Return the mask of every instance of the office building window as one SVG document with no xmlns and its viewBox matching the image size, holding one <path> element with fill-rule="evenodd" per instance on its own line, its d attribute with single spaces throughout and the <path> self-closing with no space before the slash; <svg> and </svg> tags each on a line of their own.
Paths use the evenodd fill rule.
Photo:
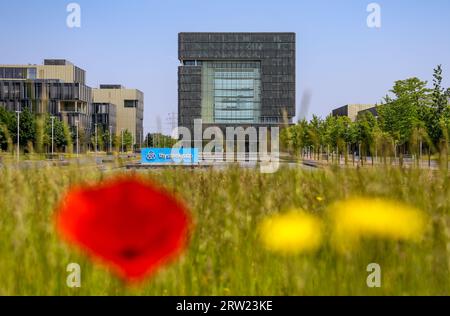
<svg viewBox="0 0 450 316">
<path fill-rule="evenodd" d="M 124 107 L 127 108 L 136 108 L 137 106 L 138 101 L 136 100 L 124 100 Z"/>
<path fill-rule="evenodd" d="M 27 79 L 37 79 L 37 69 L 35 68 L 28 68 L 27 71 Z"/>
<path fill-rule="evenodd" d="M 1 68 L 0 69 L 0 78 L 5 79 L 26 79 L 27 73 L 27 69 L 25 68 L 4 67 L 3 67 Z"/>
<path fill-rule="evenodd" d="M 259 62 L 239 61 L 227 62 L 229 61 L 204 61 L 202 67 L 202 118 L 205 123 L 229 123 L 233 124 L 246 123 L 259 123 L 261 112 L 261 71 Z"/>
</svg>

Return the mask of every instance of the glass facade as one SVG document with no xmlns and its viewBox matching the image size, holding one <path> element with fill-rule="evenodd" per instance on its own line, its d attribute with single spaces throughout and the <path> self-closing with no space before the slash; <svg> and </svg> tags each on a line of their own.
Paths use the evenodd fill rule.
<svg viewBox="0 0 450 316">
<path fill-rule="evenodd" d="M 26 79 L 27 75 L 27 70 L 26 68 L 8 67 L 0 67 L 0 79 Z"/>
<path fill-rule="evenodd" d="M 37 69 L 35 68 L 28 68 L 27 71 L 27 79 L 33 80 L 37 79 Z"/>
<path fill-rule="evenodd" d="M 261 115 L 261 66 L 259 61 L 205 61 L 201 63 L 202 69 L 202 118 L 204 123 L 219 123 L 238 124 L 245 123 L 259 123 Z"/>
<path fill-rule="evenodd" d="M 110 127 L 113 132 L 117 131 L 116 130 L 116 105 L 109 103 L 93 103 L 92 130 L 96 129 L 95 128 L 95 124 L 99 125 L 103 131 L 109 131 Z"/>
<path fill-rule="evenodd" d="M 37 69 L 35 68 L 12 67 L 0 67 L 0 79 L 31 79 L 33 80 L 37 78 Z"/>
</svg>

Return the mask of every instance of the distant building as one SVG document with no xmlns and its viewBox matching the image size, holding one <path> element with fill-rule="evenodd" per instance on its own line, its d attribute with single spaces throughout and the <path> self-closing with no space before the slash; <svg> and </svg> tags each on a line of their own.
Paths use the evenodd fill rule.
<svg viewBox="0 0 450 316">
<path fill-rule="evenodd" d="M 120 85 L 103 84 L 98 88 L 93 89 L 93 99 L 95 104 L 115 104 L 116 120 L 115 128 L 113 132 L 118 135 L 123 130 L 127 130 L 133 135 L 133 143 L 141 145 L 144 141 L 143 132 L 144 95 L 142 92 L 136 89 L 128 89 Z"/>
<path fill-rule="evenodd" d="M 85 80 L 86 76 L 85 71 L 66 60 L 58 59 L 45 59 L 43 65 L 0 65 L 0 105 L 11 111 L 22 110 L 27 108 L 36 113 L 47 113 L 58 117 L 74 130 L 79 123 L 79 128 L 84 129 L 86 135 L 91 134 L 91 113 L 92 99 L 91 88 L 86 85 Z"/>
<path fill-rule="evenodd" d="M 203 127 L 212 126 L 217 126 L 221 128 L 237 126 L 249 127 L 270 126 L 279 126 L 285 123 L 291 123 L 295 115 L 296 83 L 296 33 L 179 33 L 178 54 L 181 64 L 178 71 L 178 125 L 192 129 L 195 119 L 202 119 Z"/>
<path fill-rule="evenodd" d="M 376 106 L 369 108 L 370 109 L 363 110 L 359 112 L 358 111 L 358 115 L 361 115 L 365 113 L 370 113 L 375 117 L 376 117 L 377 119 L 378 115 L 377 107 Z"/>
<path fill-rule="evenodd" d="M 356 121 L 357 118 L 359 113 L 365 111 L 375 112 L 376 114 L 376 106 L 372 104 L 349 104 L 342 107 L 333 110 L 332 113 L 333 116 L 345 116 L 349 117 L 352 121 Z"/>
<path fill-rule="evenodd" d="M 36 113 L 46 113 L 58 117 L 74 130 L 78 128 L 83 129 L 87 141 L 94 131 L 96 125 L 106 131 L 111 129 L 114 134 L 118 134 L 123 130 L 128 130 L 133 136 L 134 144 L 143 142 L 143 125 L 144 97 L 142 92 L 136 89 L 127 89 L 119 85 L 100 85 L 100 89 L 93 89 L 86 85 L 86 72 L 65 59 L 45 59 L 43 65 L 0 65 L 0 105 L 10 111 L 22 110 L 27 108 Z"/>
</svg>

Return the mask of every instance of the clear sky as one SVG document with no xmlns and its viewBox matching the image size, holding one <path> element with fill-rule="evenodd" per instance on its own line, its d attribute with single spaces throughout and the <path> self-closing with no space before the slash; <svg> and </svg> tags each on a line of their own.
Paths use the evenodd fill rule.
<svg viewBox="0 0 450 316">
<path fill-rule="evenodd" d="M 350 103 L 378 103 L 397 80 L 415 76 L 431 82 L 433 69 L 438 63 L 443 65 L 446 86 L 450 86 L 450 0 L 378 0 L 381 7 L 381 29 L 367 28 L 366 18 L 369 14 L 365 9 L 372 0 L 224 0 L 79 0 L 75 1 L 57 0 L 0 0 L 0 64 L 41 64 L 44 58 L 61 58 L 69 60 L 87 71 L 87 83 L 94 88 L 101 83 L 119 83 L 131 88 L 137 88 L 145 92 L 145 131 L 155 131 L 160 124 L 164 133 L 170 130 L 167 120 L 169 113 L 177 111 L 177 32 L 202 31 L 233 32 L 297 32 L 297 108 L 305 91 L 310 91 L 312 97 L 307 117 L 316 114 L 325 117 L 333 108 Z M 71 1 L 81 5 L 81 28 L 68 28 L 66 7 Z"/>
</svg>

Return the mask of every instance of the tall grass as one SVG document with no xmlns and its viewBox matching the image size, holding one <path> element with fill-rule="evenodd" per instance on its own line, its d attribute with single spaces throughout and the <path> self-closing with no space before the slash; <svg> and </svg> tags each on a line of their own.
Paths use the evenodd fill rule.
<svg viewBox="0 0 450 316">
<path fill-rule="evenodd" d="M 155 180 L 184 199 L 189 205 L 195 219 L 195 227 L 189 247 L 181 259 L 160 270 L 151 278 L 139 286 L 126 287 L 101 265 L 93 263 L 77 250 L 62 242 L 55 233 L 52 218 L 55 205 L 70 185 L 87 181 L 96 181 L 125 171 L 100 171 L 93 167 L 81 169 L 76 166 L 21 169 L 5 167 L 0 170 L 0 295 L 272 295 L 450 295 L 450 178 L 446 175 L 411 169 L 380 168 L 353 170 L 332 168 L 323 170 L 283 169 L 274 174 L 262 174 L 255 170 L 232 168 L 226 171 L 174 169 L 142 172 L 142 176 Z M 351 196 L 376 196 L 403 201 L 423 210 L 429 219 L 426 235 L 421 242 L 413 243 L 372 240 L 366 240 L 359 249 L 344 255 L 336 252 L 330 243 L 326 243 L 317 253 L 283 256 L 268 252 L 261 246 L 257 228 L 262 219 L 272 214 L 298 207 L 325 219 L 327 204 Z M 380 264 L 382 271 L 382 287 L 374 289 L 366 287 L 367 265 L 374 262 Z M 66 267 L 71 261 L 81 265 L 82 288 L 66 287 Z"/>
</svg>

